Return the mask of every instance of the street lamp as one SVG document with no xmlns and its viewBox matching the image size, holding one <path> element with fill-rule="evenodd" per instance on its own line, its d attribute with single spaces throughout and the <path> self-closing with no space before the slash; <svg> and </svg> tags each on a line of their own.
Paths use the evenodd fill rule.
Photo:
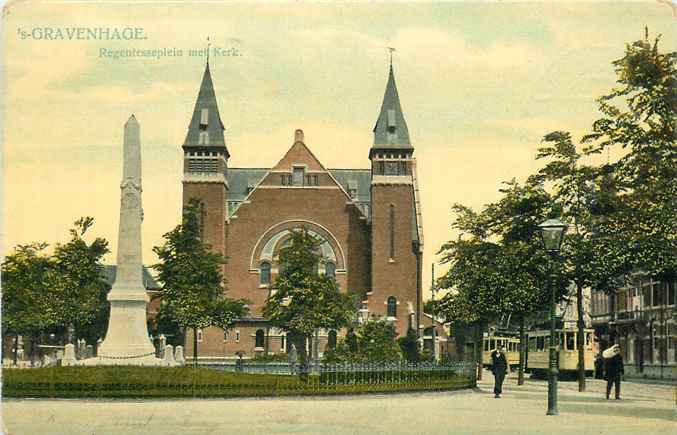
<svg viewBox="0 0 677 435">
<path fill-rule="evenodd" d="M 547 415 L 558 415 L 557 404 L 557 377 L 558 379 L 557 357 L 556 311 L 556 291 L 555 286 L 550 283 L 553 260 L 549 261 L 546 282 L 551 291 L 551 303 L 550 312 L 551 322 L 549 352 L 548 402 L 548 406 Z M 544 246 L 550 255 L 552 260 L 559 254 L 562 241 L 567 228 L 566 224 L 557 219 L 549 219 L 539 225 Z"/>
</svg>

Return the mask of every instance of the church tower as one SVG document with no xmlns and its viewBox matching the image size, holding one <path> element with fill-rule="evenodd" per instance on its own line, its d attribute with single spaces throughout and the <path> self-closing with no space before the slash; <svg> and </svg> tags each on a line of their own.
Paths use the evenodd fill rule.
<svg viewBox="0 0 677 435">
<path fill-rule="evenodd" d="M 226 175 L 229 153 L 225 143 L 224 134 L 225 129 L 220 117 L 209 66 L 209 60 L 207 62 L 185 141 L 182 147 L 184 152 L 183 183 L 183 205 L 186 206 L 193 197 L 200 201 L 201 209 L 200 217 L 202 238 L 204 242 L 209 243 L 214 251 L 225 255 L 225 226 L 228 186 Z"/>
<path fill-rule="evenodd" d="M 371 187 L 372 287 L 368 302 L 369 312 L 393 322 L 399 335 L 404 335 L 410 327 L 419 333 L 421 302 L 421 256 L 422 248 L 420 214 L 418 207 L 416 180 L 416 165 L 413 156 L 414 149 L 411 142 L 395 82 L 393 67 L 391 62 L 384 96 L 380 112 L 374 128 L 374 142 L 369 153 L 371 164 Z"/>
</svg>

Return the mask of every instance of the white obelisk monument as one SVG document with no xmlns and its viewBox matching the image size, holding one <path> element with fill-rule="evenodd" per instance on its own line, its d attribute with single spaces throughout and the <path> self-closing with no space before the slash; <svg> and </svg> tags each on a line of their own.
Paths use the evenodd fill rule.
<svg viewBox="0 0 677 435">
<path fill-rule="evenodd" d="M 97 357 L 85 360 L 85 364 L 108 365 L 165 365 L 161 359 L 155 358 L 155 349 L 149 338 L 146 319 L 146 293 L 142 278 L 141 230 L 142 216 L 141 195 L 142 191 L 141 182 L 140 126 L 133 114 L 126 123 L 124 129 L 123 174 L 121 185 L 121 197 L 116 277 L 112 288 L 107 297 L 110 304 L 110 315 L 107 333 L 104 340 L 98 350 Z"/>
</svg>

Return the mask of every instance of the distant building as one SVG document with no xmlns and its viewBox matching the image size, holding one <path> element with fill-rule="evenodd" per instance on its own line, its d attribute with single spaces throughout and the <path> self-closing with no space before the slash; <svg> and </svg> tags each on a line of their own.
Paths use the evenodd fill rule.
<svg viewBox="0 0 677 435">
<path fill-rule="evenodd" d="M 663 282 L 655 281 L 642 274 L 634 274 L 628 285 L 619 288 L 610 294 L 597 291 L 592 292 L 592 324 L 600 344 L 600 349 L 604 349 L 615 343 L 620 345 L 625 364 L 625 374 L 631 376 L 640 376 L 656 378 L 676 378 L 677 360 L 677 325 L 675 319 L 675 282 Z"/>
<path fill-rule="evenodd" d="M 357 294 L 361 301 L 359 320 L 384 319 L 393 323 L 400 337 L 411 327 L 422 335 L 421 267 L 422 263 L 422 227 L 414 152 L 398 95 L 392 65 L 389 70 L 384 98 L 373 132 L 373 145 L 363 152 L 371 165 L 361 169 L 329 169 L 313 155 L 302 130 L 295 130 L 292 144 L 278 162 L 267 168 L 233 168 L 228 166 L 230 151 L 224 139 L 224 126 L 218 109 L 210 69 L 207 64 L 184 144 L 183 203 L 195 197 L 202 204 L 201 219 L 203 240 L 228 259 L 224 272 L 228 288 L 228 297 L 249 299 L 250 316 L 239 320 L 228 332 L 214 327 L 197 331 L 200 358 L 211 359 L 230 358 L 240 351 L 248 358 L 260 354 L 284 353 L 290 348 L 285 332 L 272 327 L 260 312 L 268 296 L 275 291 L 273 284 L 283 265 L 279 263 L 278 252 L 287 242 L 292 230 L 304 227 L 321 240 L 321 254 L 324 261 L 318 273 L 334 276 L 342 289 Z M 334 344 L 340 331 L 319 331 L 317 340 L 320 352 Z M 186 355 L 192 355 L 192 332 L 188 331 Z M 311 140 L 321 146 L 321 136 Z M 241 144 L 250 147 L 258 144 Z"/>
</svg>

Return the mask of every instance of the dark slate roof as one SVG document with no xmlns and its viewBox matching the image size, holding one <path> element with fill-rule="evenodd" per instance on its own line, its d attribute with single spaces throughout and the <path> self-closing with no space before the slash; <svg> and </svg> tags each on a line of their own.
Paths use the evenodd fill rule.
<svg viewBox="0 0 677 435">
<path fill-rule="evenodd" d="M 395 82 L 394 74 L 392 65 L 391 64 L 387 84 L 380 113 L 373 130 L 374 134 L 374 144 L 372 149 L 409 149 L 413 148 L 410 141 L 407 125 L 403 114 Z M 389 126 L 388 119 L 388 111 L 394 111 L 394 125 Z"/>
<path fill-rule="evenodd" d="M 203 76 L 193 113 L 188 129 L 187 135 L 184 143 L 184 147 L 195 146 L 197 147 L 206 145 L 200 145 L 199 140 L 201 113 L 203 108 L 208 109 L 208 117 L 206 129 L 209 135 L 209 147 L 225 147 L 224 132 L 224 126 L 221 120 L 219 112 L 208 62 L 203 75 Z M 227 149 L 225 153 L 229 155 Z"/>
<path fill-rule="evenodd" d="M 161 288 L 161 286 L 154 278 L 151 274 L 148 268 L 144 266 L 143 269 L 143 284 L 147 290 L 157 290 Z M 105 281 L 111 286 L 112 286 L 115 280 L 116 274 L 117 265 L 103 265 L 102 274 Z"/>
<path fill-rule="evenodd" d="M 254 188 L 261 180 L 269 170 L 264 168 L 228 168 L 227 173 L 227 179 L 229 187 L 228 196 L 228 201 L 243 201 L 246 197 L 248 193 L 248 188 Z M 343 188 L 347 193 L 352 186 L 356 186 L 357 190 L 357 201 L 366 203 L 370 202 L 371 171 L 368 169 L 327 169 L 331 174 Z"/>
<path fill-rule="evenodd" d="M 371 171 L 368 169 L 327 169 L 347 193 L 353 185 L 356 185 L 357 191 L 357 202 L 370 202 L 371 184 Z"/>
<path fill-rule="evenodd" d="M 228 201 L 242 201 L 247 197 L 249 187 L 255 187 L 261 180 L 269 170 L 264 168 L 227 168 L 227 179 L 229 188 L 228 195 Z"/>
</svg>

